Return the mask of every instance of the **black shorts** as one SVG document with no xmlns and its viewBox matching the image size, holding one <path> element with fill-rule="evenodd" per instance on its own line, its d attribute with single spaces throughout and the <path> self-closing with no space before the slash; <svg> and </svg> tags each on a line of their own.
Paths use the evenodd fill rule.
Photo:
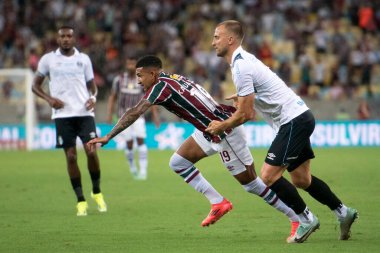
<svg viewBox="0 0 380 253">
<path fill-rule="evenodd" d="M 56 134 L 56 148 L 65 148 L 72 147 L 76 146 L 76 140 L 78 136 L 81 139 L 82 143 L 86 143 L 90 140 L 97 137 L 94 117 L 90 116 L 83 116 L 83 117 L 55 118 Z"/>
<path fill-rule="evenodd" d="M 306 161 L 315 157 L 311 146 L 310 139 L 315 127 L 315 120 L 313 115 L 310 110 L 308 110 L 289 122 L 281 126 L 277 135 L 271 145 L 267 154 L 265 161 L 267 163 L 274 166 L 288 166 L 287 169 L 290 173 L 292 171 Z"/>
</svg>

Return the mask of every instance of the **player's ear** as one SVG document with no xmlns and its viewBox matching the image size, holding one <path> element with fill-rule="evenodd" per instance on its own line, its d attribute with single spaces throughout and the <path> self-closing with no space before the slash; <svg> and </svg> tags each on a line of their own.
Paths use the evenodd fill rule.
<svg viewBox="0 0 380 253">
<path fill-rule="evenodd" d="M 233 36 L 229 36 L 228 41 L 229 45 L 232 45 L 234 42 L 235 38 Z"/>
</svg>

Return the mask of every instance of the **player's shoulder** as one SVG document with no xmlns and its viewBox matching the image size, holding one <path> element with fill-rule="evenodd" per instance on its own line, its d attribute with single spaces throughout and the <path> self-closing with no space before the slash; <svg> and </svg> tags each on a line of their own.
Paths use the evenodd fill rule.
<svg viewBox="0 0 380 253">
<path fill-rule="evenodd" d="M 49 64 L 54 61 L 56 55 L 54 50 L 51 51 L 46 53 L 42 55 L 39 61 L 39 64 Z"/>
<path fill-rule="evenodd" d="M 80 57 L 86 60 L 90 61 L 90 59 L 89 55 L 83 52 L 79 51 L 78 52 Z"/>
<path fill-rule="evenodd" d="M 250 54 L 246 54 L 242 52 L 235 55 L 235 56 L 232 63 L 232 68 L 233 72 L 238 73 L 243 73 L 250 72 L 252 71 L 255 64 L 254 58 L 251 57 L 254 55 Z"/>
<path fill-rule="evenodd" d="M 56 54 L 56 50 L 52 50 L 42 55 L 41 60 L 44 59 L 48 59 L 53 58 Z"/>
</svg>

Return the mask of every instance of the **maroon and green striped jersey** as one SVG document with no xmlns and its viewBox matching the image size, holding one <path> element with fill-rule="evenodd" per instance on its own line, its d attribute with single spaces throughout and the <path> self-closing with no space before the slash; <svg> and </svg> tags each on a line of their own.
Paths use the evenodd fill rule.
<svg viewBox="0 0 380 253">
<path fill-rule="evenodd" d="M 228 130 L 218 136 L 213 136 L 204 131 L 212 120 L 216 120 L 223 121 L 230 117 L 236 109 L 234 107 L 217 103 L 204 88 L 183 76 L 161 72 L 158 79 L 158 82 L 151 87 L 145 94 L 143 98 L 155 105 L 161 105 L 171 112 L 195 126 L 198 130 L 202 131 L 206 139 L 215 142 L 219 142 L 232 130 Z"/>
</svg>

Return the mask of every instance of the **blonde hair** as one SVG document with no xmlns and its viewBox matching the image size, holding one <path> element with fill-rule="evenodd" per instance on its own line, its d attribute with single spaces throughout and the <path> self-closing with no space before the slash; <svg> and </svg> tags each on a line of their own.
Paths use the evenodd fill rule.
<svg viewBox="0 0 380 253">
<path fill-rule="evenodd" d="M 227 29 L 226 30 L 236 35 L 239 40 L 243 40 L 244 36 L 243 26 L 242 25 L 239 21 L 233 20 L 227 20 L 218 24 L 217 27 L 222 26 L 223 26 Z"/>
</svg>

